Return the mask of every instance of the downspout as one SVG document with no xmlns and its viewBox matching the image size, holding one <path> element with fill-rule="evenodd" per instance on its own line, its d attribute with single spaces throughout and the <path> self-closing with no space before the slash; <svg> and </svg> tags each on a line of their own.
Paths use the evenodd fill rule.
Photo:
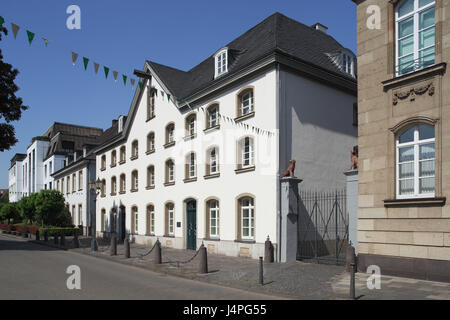
<svg viewBox="0 0 450 320">
<path fill-rule="evenodd" d="M 278 250 L 277 255 L 277 261 L 280 262 L 281 254 L 281 245 L 282 233 L 281 228 L 282 224 L 281 208 L 281 192 L 280 169 L 280 118 L 281 120 L 280 113 L 280 93 L 281 89 L 280 74 L 280 65 L 281 64 L 277 63 L 276 72 L 276 127 L 277 125 L 276 131 L 278 134 L 276 143 L 277 147 L 277 153 L 276 177 L 276 195 L 277 217 L 277 246 Z"/>
</svg>

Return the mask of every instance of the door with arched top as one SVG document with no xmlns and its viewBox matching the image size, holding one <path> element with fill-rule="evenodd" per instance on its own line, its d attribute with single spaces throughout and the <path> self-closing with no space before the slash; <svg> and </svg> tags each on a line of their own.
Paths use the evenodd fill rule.
<svg viewBox="0 0 450 320">
<path fill-rule="evenodd" d="M 187 212 L 186 216 L 187 220 L 186 227 L 187 243 L 186 247 L 190 250 L 196 250 L 196 241 L 197 221 L 196 217 L 197 209 L 196 202 L 197 201 L 193 200 L 188 202 L 186 206 L 187 208 Z"/>
</svg>

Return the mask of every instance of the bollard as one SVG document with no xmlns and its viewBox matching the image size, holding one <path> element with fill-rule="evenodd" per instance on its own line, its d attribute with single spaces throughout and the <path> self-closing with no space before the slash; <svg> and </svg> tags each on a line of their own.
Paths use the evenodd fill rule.
<svg viewBox="0 0 450 320">
<path fill-rule="evenodd" d="M 355 264 L 353 263 L 351 264 L 350 265 L 350 299 L 354 300 L 356 299 L 355 294 Z"/>
<path fill-rule="evenodd" d="M 28 238 L 28 232 L 24 232 L 26 233 L 23 233 L 23 236 L 22 234 L 23 238 Z"/>
<path fill-rule="evenodd" d="M 162 262 L 162 254 L 161 245 L 158 239 L 155 244 L 154 253 L 154 264 L 161 264 Z"/>
<path fill-rule="evenodd" d="M 201 274 L 207 274 L 208 272 L 207 254 L 207 250 L 205 246 L 202 244 L 199 250 L 199 256 L 200 260 L 199 265 L 199 269 L 198 273 Z"/>
<path fill-rule="evenodd" d="M 74 235 L 73 233 L 74 239 L 73 238 L 74 248 L 79 248 L 80 246 L 79 240 L 78 237 L 78 233 L 76 229 L 74 229 Z"/>
<path fill-rule="evenodd" d="M 61 233 L 60 238 L 60 245 L 61 247 L 65 247 L 65 234 L 63 233 Z"/>
<path fill-rule="evenodd" d="M 346 250 L 346 271 L 349 272 L 351 271 L 351 265 L 352 263 L 356 265 L 356 260 L 355 249 L 353 246 L 349 245 Z"/>
<path fill-rule="evenodd" d="M 57 245 L 58 245 L 58 236 L 56 233 L 54 236 L 54 244 Z"/>
<path fill-rule="evenodd" d="M 269 236 L 268 236 L 266 241 L 265 242 L 265 252 L 264 261 L 267 263 L 273 263 L 274 261 L 274 248 L 272 243 L 270 240 Z"/>
<path fill-rule="evenodd" d="M 40 237 L 39 230 L 36 230 L 35 235 L 35 239 L 36 241 L 40 241 Z"/>
<path fill-rule="evenodd" d="M 264 284 L 263 269 L 263 257 L 259 257 L 259 284 L 262 286 Z"/>
<path fill-rule="evenodd" d="M 130 258 L 130 242 L 128 238 L 127 237 L 124 241 L 125 253 L 125 258 Z"/>
<path fill-rule="evenodd" d="M 116 235 L 112 235 L 111 240 L 110 251 L 110 255 L 113 256 L 117 255 L 117 240 Z"/>
<path fill-rule="evenodd" d="M 44 232 L 44 241 L 47 242 L 48 242 L 48 232 L 46 229 Z"/>
</svg>

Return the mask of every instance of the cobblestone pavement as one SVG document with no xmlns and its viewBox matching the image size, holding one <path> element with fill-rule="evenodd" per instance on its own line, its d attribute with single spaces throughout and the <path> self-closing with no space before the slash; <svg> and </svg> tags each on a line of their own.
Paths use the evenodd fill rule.
<svg viewBox="0 0 450 320">
<path fill-rule="evenodd" d="M 280 264 L 276 263 L 264 264 L 264 286 L 259 286 L 258 281 L 258 261 L 253 259 L 238 257 L 230 257 L 212 254 L 208 254 L 208 267 L 209 273 L 205 275 L 198 274 L 199 257 L 195 257 L 190 263 L 182 263 L 191 259 L 195 255 L 196 251 L 162 248 L 162 264 L 158 265 L 154 264 L 153 252 L 145 255 L 152 248 L 140 245 L 131 244 L 131 259 L 124 258 L 124 246 L 119 244 L 117 248 L 117 256 L 110 256 L 109 240 L 98 239 L 99 251 L 94 253 L 90 252 L 90 238 L 80 238 L 80 248 L 74 249 L 71 237 L 66 239 L 66 248 L 79 253 L 91 255 L 108 260 L 131 265 L 162 273 L 251 291 L 276 295 L 283 297 L 302 299 L 349 299 L 349 276 L 343 266 L 297 262 Z M 398 277 L 382 276 L 381 281 L 381 290 L 368 290 L 367 285 L 368 274 L 358 273 L 356 277 L 356 294 L 359 299 L 450 299 L 450 283 L 444 283 L 425 281 Z M 48 243 L 53 246 L 52 238 Z"/>
</svg>

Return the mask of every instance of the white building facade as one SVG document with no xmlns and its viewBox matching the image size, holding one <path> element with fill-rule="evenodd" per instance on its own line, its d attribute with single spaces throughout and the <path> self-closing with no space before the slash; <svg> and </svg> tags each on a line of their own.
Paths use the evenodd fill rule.
<svg viewBox="0 0 450 320">
<path fill-rule="evenodd" d="M 296 54 L 297 58 L 280 53 L 279 43 L 274 40 L 274 47 L 266 52 L 258 41 L 275 32 L 280 40 L 296 33 L 302 39 L 302 33 L 316 36 L 323 47 L 316 53 L 328 57 L 328 49 L 348 52 L 323 32 L 303 25 L 279 14 L 275 14 L 188 72 L 184 72 L 147 61 L 142 72 L 135 73 L 142 78 L 142 86 L 138 86 L 126 121 L 119 121 L 115 135 L 96 149 L 96 175 L 104 184 L 97 202 L 97 231 L 100 235 L 119 234 L 119 240 L 129 236 L 138 243 L 153 245 L 158 238 L 163 246 L 195 250 L 203 243 L 211 253 L 257 258 L 264 255 L 264 243 L 268 236 L 276 248 L 280 238 L 280 178 L 292 158 L 297 160 L 297 174 L 310 188 L 343 187 L 345 182 L 343 173 L 348 165 L 349 151 L 356 143 L 357 132 L 354 123 L 354 105 L 356 101 L 355 69 L 346 73 L 331 57 L 326 65 L 316 61 L 305 62 L 305 53 L 299 53 L 300 43 L 285 49 Z"/>
</svg>

